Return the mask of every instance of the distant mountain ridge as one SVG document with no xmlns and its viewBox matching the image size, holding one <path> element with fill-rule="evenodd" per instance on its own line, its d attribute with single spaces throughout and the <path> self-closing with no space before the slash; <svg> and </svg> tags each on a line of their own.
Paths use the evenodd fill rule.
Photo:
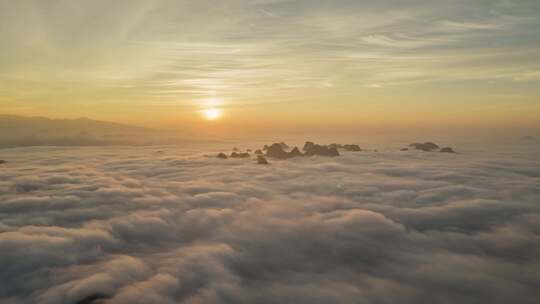
<svg viewBox="0 0 540 304">
<path fill-rule="evenodd" d="M 151 144 L 171 141 L 171 139 L 165 139 L 162 131 L 159 131 L 147 128 L 85 118 L 71 119 L 53 119 L 41 117 L 26 117 L 11 115 L 0 115 L 0 148 L 32 146 L 84 146 L 107 145 L 138 145 Z"/>
<path fill-rule="evenodd" d="M 115 129 L 129 130 L 134 131 L 134 130 L 143 131 L 150 131 L 150 129 L 142 127 L 134 126 L 118 123 L 91 119 L 84 117 L 73 119 L 55 119 L 42 117 L 38 116 L 28 117 L 12 115 L 0 114 L 0 128 L 9 127 L 20 127 L 21 129 L 25 129 L 34 125 L 53 129 L 59 127 L 71 126 L 79 128 L 92 128 Z"/>
</svg>

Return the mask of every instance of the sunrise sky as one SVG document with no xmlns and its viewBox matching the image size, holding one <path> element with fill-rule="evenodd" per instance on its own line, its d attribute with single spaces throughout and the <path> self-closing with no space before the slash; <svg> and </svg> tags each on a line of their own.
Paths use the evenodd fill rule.
<svg viewBox="0 0 540 304">
<path fill-rule="evenodd" d="M 0 0 L 0 304 L 359 304 L 480 304 L 540 304 L 540 9 L 540 0 Z"/>
<path fill-rule="evenodd" d="M 19 1 L 0 0 L 0 113 L 58 118 L 86 117 L 155 127 L 217 124 L 265 126 L 319 125 L 332 126 L 396 126 L 432 127 L 433 125 L 538 128 L 540 123 L 540 2 L 536 0 L 375 1 L 357 0 L 271 0 L 181 1 L 165 0 Z"/>
</svg>

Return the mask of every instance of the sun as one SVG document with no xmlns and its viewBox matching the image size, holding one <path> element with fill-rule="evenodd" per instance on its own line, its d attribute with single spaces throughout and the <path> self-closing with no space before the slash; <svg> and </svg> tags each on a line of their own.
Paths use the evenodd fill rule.
<svg viewBox="0 0 540 304">
<path fill-rule="evenodd" d="M 212 121 L 221 118 L 222 114 L 222 110 L 218 108 L 209 108 L 204 110 L 203 111 L 203 115 L 206 120 Z"/>
</svg>

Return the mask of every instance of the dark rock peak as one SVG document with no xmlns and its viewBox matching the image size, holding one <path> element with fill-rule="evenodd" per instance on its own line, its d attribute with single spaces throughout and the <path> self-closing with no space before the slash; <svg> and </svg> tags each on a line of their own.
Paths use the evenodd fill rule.
<svg viewBox="0 0 540 304">
<path fill-rule="evenodd" d="M 338 149 L 335 147 L 331 147 L 324 145 L 320 145 L 309 142 L 307 142 L 304 146 L 305 155 L 308 156 L 318 155 L 321 156 L 338 156 L 340 155 Z"/>
<path fill-rule="evenodd" d="M 263 150 L 263 151 L 267 151 L 269 148 L 269 146 L 268 145 L 264 145 Z"/>
<path fill-rule="evenodd" d="M 438 149 L 439 147 L 438 145 L 432 142 L 427 142 L 423 144 L 429 147 L 434 149 Z"/>
<path fill-rule="evenodd" d="M 352 152 L 358 152 L 362 151 L 359 145 L 353 144 L 346 144 L 341 147 L 347 151 Z"/>
<path fill-rule="evenodd" d="M 268 148 L 266 152 L 266 156 L 279 159 L 285 159 L 290 158 L 290 156 L 288 152 L 284 151 L 284 150 L 281 144 L 275 143 L 268 147 Z"/>
<path fill-rule="evenodd" d="M 257 164 L 266 165 L 268 165 L 269 164 L 266 158 L 262 155 L 258 155 L 257 158 Z"/>
<path fill-rule="evenodd" d="M 337 149 L 333 148 L 329 148 L 326 150 L 326 154 L 322 154 L 322 156 L 332 156 L 332 157 L 336 156 L 340 156 L 339 151 Z"/>
<path fill-rule="evenodd" d="M 312 142 L 308 141 L 307 142 L 306 141 L 302 150 L 304 151 L 304 152 L 308 150 L 309 149 L 313 148 L 314 145 L 316 145 Z"/>
<path fill-rule="evenodd" d="M 274 143 L 268 149 L 265 156 L 280 159 L 286 159 L 296 157 L 300 157 L 304 156 L 296 146 L 291 152 L 289 152 L 285 151 L 282 144 Z"/>
<path fill-rule="evenodd" d="M 450 147 L 446 147 L 442 148 L 439 152 L 444 153 L 457 153 Z"/>
<path fill-rule="evenodd" d="M 353 144 L 340 144 L 334 143 L 327 146 L 330 148 L 341 149 L 350 152 L 357 152 L 362 151 L 359 145 Z"/>
<path fill-rule="evenodd" d="M 289 153 L 290 157 L 300 157 L 304 156 L 300 150 L 299 151 L 298 147 L 294 147 L 292 151 Z"/>
<path fill-rule="evenodd" d="M 217 156 L 217 158 L 222 159 L 226 159 L 228 158 L 227 155 L 221 152 L 221 154 L 220 152 Z"/>
<path fill-rule="evenodd" d="M 234 152 L 229 156 L 232 158 L 249 158 L 250 156 L 250 154 L 248 153 Z"/>
<path fill-rule="evenodd" d="M 254 153 L 254 154 L 259 155 L 260 155 L 264 154 L 261 149 L 257 149 Z"/>
<path fill-rule="evenodd" d="M 285 142 L 281 142 L 279 143 L 284 150 L 287 150 L 291 148 L 285 143 Z"/>
<path fill-rule="evenodd" d="M 235 147 L 234 146 L 233 151 L 238 152 L 239 150 L 239 149 Z"/>
<path fill-rule="evenodd" d="M 419 150 L 429 152 L 439 149 L 439 146 L 434 143 L 430 142 L 427 142 L 423 143 L 413 143 L 408 146 L 415 148 L 417 150 Z"/>
</svg>

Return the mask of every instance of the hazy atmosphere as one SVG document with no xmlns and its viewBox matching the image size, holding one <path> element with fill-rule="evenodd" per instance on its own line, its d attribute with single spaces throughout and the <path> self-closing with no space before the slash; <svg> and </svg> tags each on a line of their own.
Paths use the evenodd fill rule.
<svg viewBox="0 0 540 304">
<path fill-rule="evenodd" d="M 285 304 L 481 304 L 538 304 L 540 275 L 540 2 L 536 0 L 378 0 L 190 0 L 0 0 L 0 304 Z"/>
</svg>

